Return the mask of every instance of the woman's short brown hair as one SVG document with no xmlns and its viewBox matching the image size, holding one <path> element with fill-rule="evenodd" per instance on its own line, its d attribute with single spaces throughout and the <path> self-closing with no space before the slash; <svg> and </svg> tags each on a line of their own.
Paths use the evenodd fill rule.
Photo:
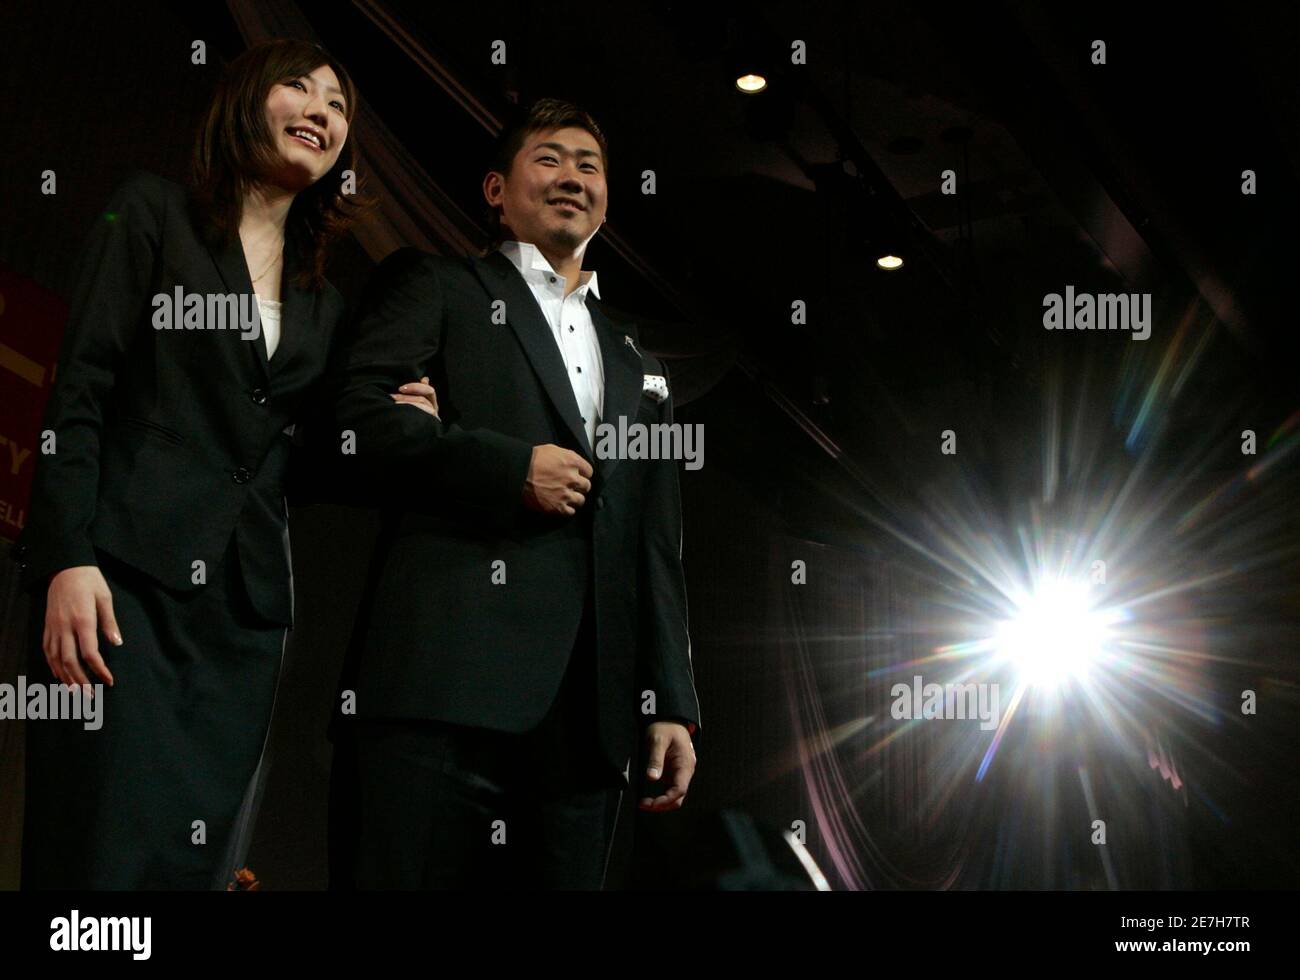
<svg viewBox="0 0 1300 980">
<path fill-rule="evenodd" d="M 609 157 L 607 140 L 593 117 L 585 110 L 569 102 L 552 98 L 541 98 L 525 110 L 518 110 L 507 122 L 497 139 L 489 163 L 489 171 L 500 173 L 508 177 L 514 160 L 529 134 L 546 130 L 573 127 L 584 129 L 595 139 L 601 152 L 603 169 L 608 173 Z M 487 213 L 493 240 L 498 243 L 501 238 L 500 213 L 496 208 L 490 208 Z"/>
<path fill-rule="evenodd" d="M 238 232 L 243 200 L 250 187 L 275 166 L 279 158 L 266 121 L 266 101 L 273 85 L 305 76 L 324 64 L 330 67 L 338 78 L 350 129 L 356 111 L 357 95 L 354 83 L 342 65 L 317 44 L 301 40 L 277 39 L 252 46 L 228 64 L 211 102 L 196 141 L 192 176 L 195 194 L 208 237 L 215 243 L 228 243 Z M 342 172 L 356 169 L 354 140 L 347 139 L 333 167 L 317 181 L 297 195 L 291 207 L 285 234 L 294 236 L 304 258 L 297 282 L 318 289 L 324 284 L 324 269 L 330 248 L 371 204 L 360 193 L 344 194 Z"/>
</svg>

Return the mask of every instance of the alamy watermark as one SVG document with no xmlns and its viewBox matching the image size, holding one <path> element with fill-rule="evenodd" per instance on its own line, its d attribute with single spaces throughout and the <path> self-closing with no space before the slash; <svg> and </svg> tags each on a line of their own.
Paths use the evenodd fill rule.
<svg viewBox="0 0 1300 980">
<path fill-rule="evenodd" d="M 187 293 L 178 284 L 172 293 L 157 293 L 152 300 L 153 311 L 152 324 L 155 330 L 240 330 L 244 340 L 257 340 L 261 335 L 260 312 L 256 299 L 246 294 Z"/>
<path fill-rule="evenodd" d="M 897 720 L 937 719 L 952 720 L 980 719 L 980 729 L 987 731 L 996 728 L 999 723 L 999 686 L 995 683 L 923 683 L 923 677 L 916 675 L 911 686 L 901 682 L 891 686 L 891 696 L 894 700 L 891 709 L 891 716 Z"/>
<path fill-rule="evenodd" d="M 647 424 L 636 422 L 628 423 L 626 416 L 620 416 L 617 425 L 606 422 L 596 426 L 595 456 L 601 459 L 662 459 L 685 460 L 685 470 L 699 470 L 703 464 L 704 441 L 702 424 L 662 423 Z"/>
<path fill-rule="evenodd" d="M 50 922 L 50 949 L 54 951 L 117 951 L 130 952 L 134 960 L 148 960 L 151 955 L 152 918 L 148 916 L 81 916 L 79 909 L 72 909 L 69 915 L 55 917 Z"/>
<path fill-rule="evenodd" d="M 1064 294 L 1050 293 L 1045 295 L 1043 301 L 1044 310 L 1043 323 L 1047 330 L 1131 330 L 1133 340 L 1147 340 L 1151 331 L 1151 293 L 1111 294 L 1076 293 L 1072 285 L 1066 285 Z"/>
<path fill-rule="evenodd" d="M 0 720 L 82 720 L 86 730 L 97 731 L 103 726 L 102 698 L 103 684 L 93 684 L 94 696 L 87 695 L 81 687 L 70 687 L 57 682 L 28 685 L 25 675 L 18 675 L 16 684 L 0 683 Z"/>
</svg>

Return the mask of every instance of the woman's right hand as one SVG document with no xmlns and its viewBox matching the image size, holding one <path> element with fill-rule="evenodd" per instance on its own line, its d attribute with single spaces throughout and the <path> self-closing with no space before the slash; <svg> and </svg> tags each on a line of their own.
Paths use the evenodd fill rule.
<svg viewBox="0 0 1300 980">
<path fill-rule="evenodd" d="M 47 606 L 42 648 L 48 664 L 60 682 L 93 690 L 78 657 L 112 687 L 114 680 L 98 649 L 98 632 L 101 628 L 106 638 L 118 647 L 123 643 L 114 615 L 111 592 L 99 568 L 93 565 L 66 568 L 51 577 L 47 595 Z"/>
<path fill-rule="evenodd" d="M 412 404 L 440 421 L 436 392 L 434 388 L 428 384 L 429 378 L 425 376 L 418 382 L 409 382 L 400 386 L 397 393 L 390 396 L 398 403 Z"/>
</svg>

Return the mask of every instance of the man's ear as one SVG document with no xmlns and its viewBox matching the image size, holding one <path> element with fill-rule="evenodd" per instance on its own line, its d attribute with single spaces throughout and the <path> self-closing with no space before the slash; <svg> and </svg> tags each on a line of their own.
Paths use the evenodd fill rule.
<svg viewBox="0 0 1300 980">
<path fill-rule="evenodd" d="M 504 182 L 501 174 L 495 171 L 489 171 L 485 176 L 482 187 L 485 199 L 492 208 L 499 208 L 501 198 L 504 192 Z"/>
</svg>

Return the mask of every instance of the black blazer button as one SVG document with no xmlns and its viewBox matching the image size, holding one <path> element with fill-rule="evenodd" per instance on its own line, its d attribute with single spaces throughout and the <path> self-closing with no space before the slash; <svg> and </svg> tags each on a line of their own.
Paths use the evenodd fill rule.
<svg viewBox="0 0 1300 980">
<path fill-rule="evenodd" d="M 598 498 L 596 503 L 597 509 L 603 509 L 605 505 L 605 501 L 603 497 Z"/>
<path fill-rule="evenodd" d="M 251 398 L 254 403 L 258 405 L 264 405 L 267 400 L 267 395 L 264 389 L 258 388 L 251 391 Z"/>
<path fill-rule="evenodd" d="M 240 484 L 246 483 L 251 479 L 252 475 L 251 471 L 246 467 L 241 466 L 235 470 L 232 475 L 235 483 Z"/>
</svg>

